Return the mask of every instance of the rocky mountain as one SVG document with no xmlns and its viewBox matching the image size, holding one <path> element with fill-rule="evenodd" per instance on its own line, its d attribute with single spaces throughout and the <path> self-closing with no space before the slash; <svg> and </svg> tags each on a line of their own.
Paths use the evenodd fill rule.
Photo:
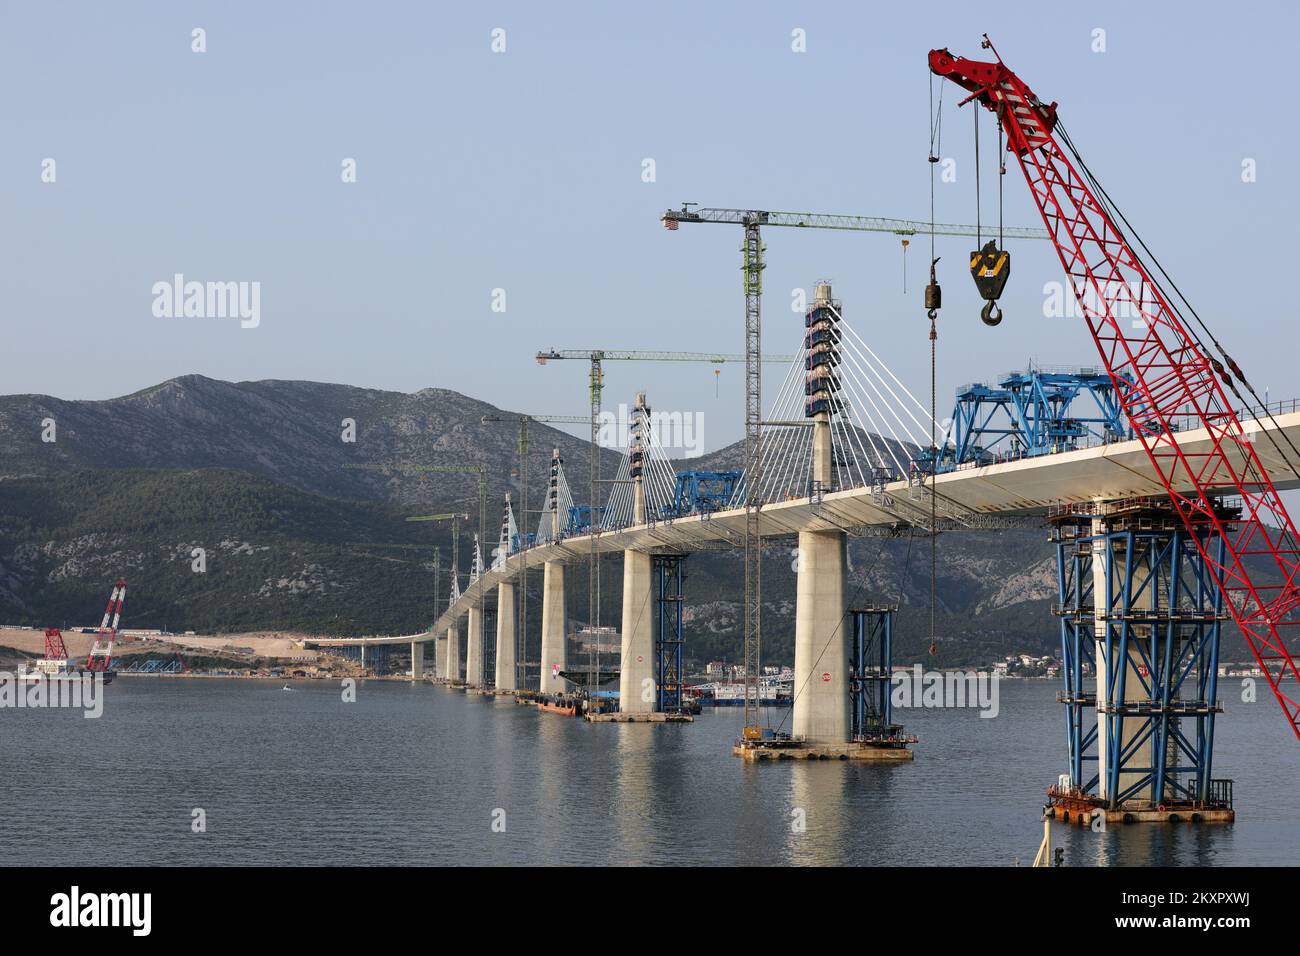
<svg viewBox="0 0 1300 956">
<path fill-rule="evenodd" d="M 477 476 L 469 473 L 410 474 L 376 469 L 371 466 L 486 466 L 490 499 L 499 502 L 519 464 L 517 414 L 445 389 L 426 389 L 410 394 L 307 381 L 226 382 L 189 374 L 129 395 L 104 401 L 68 401 L 41 395 L 0 396 L 0 478 L 56 475 L 72 469 L 134 468 L 151 469 L 230 468 L 292 488 L 335 498 L 421 507 L 477 498 Z M 560 448 L 575 485 L 585 480 L 589 466 L 589 443 L 535 421 L 530 426 L 529 483 L 540 496 L 554 446 Z M 605 450 L 601 468 L 612 470 L 620 459 L 617 451 Z M 488 414 L 503 420 L 484 424 Z"/>
</svg>

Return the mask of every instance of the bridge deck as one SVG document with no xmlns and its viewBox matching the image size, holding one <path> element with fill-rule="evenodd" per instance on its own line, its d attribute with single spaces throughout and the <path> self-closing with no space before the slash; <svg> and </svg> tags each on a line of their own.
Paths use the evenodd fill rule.
<svg viewBox="0 0 1300 956">
<path fill-rule="evenodd" d="M 938 516 L 978 527 L 978 516 L 1044 514 L 1049 505 L 1160 495 L 1166 493 L 1141 443 L 1135 440 L 975 467 L 967 467 L 937 476 Z M 870 488 L 855 488 L 827 493 L 817 502 L 806 497 L 764 505 L 760 512 L 761 534 L 766 537 L 788 536 L 804 530 L 844 530 L 927 522 L 930 510 L 929 488 L 910 487 L 906 480 L 886 484 L 879 495 Z M 697 550 L 744 546 L 745 510 L 735 509 L 702 516 L 689 516 L 595 534 L 595 547 L 599 553 L 662 549 Z M 400 638 L 370 639 L 365 643 L 428 641 L 442 634 L 484 595 L 503 581 L 516 579 L 524 565 L 537 569 L 546 561 L 581 561 L 591 553 L 592 536 L 581 534 L 511 555 L 500 568 L 487 572 L 464 591 L 456 605 L 441 615 L 430 633 Z M 1272 422 L 1259 422 L 1254 447 L 1279 490 L 1300 488 L 1294 472 L 1263 432 L 1275 430 Z M 1181 433 L 1178 444 L 1190 454 L 1209 449 L 1209 435 L 1203 428 Z M 1300 448 L 1300 415 L 1299 411 L 1276 415 L 1277 426 Z M 362 643 L 362 639 L 345 639 L 337 643 Z"/>
</svg>

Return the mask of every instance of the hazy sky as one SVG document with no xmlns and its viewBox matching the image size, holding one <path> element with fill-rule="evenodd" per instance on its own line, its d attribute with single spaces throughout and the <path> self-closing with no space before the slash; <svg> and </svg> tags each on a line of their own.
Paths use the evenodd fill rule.
<svg viewBox="0 0 1300 956">
<path fill-rule="evenodd" d="M 1298 92 L 1289 56 L 1300 18 L 1289 4 L 670 3 L 79 3 L 7 2 L 0 6 L 0 74 L 5 92 L 0 201 L 3 330 L 0 390 L 92 399 L 120 395 L 190 371 L 230 380 L 296 377 L 407 391 L 437 385 L 531 413 L 582 414 L 586 399 L 583 363 L 537 367 L 531 354 L 548 346 L 740 351 L 743 341 L 738 227 L 703 225 L 666 233 L 657 216 L 680 202 L 925 219 L 928 214 L 928 50 L 939 45 L 978 58 L 982 31 L 1044 100 L 1055 101 L 1086 161 L 1258 385 L 1276 398 L 1300 395 L 1294 285 Z M 790 291 L 830 277 L 853 325 L 921 398 L 928 394 L 928 344 L 920 294 L 927 250 L 913 242 L 906 297 L 896 236 L 767 230 L 765 349 L 793 352 L 803 331 Z M 1046 243 L 1016 243 L 1002 326 L 986 330 L 964 261 L 970 239 L 939 240 L 945 301 L 939 346 L 941 417 L 957 384 L 994 377 L 1033 358 L 1043 364 L 1095 364 L 1096 354 L 1079 319 L 1043 318 L 1044 283 L 1060 281 L 1060 268 Z M 616 364 L 606 375 L 610 405 L 646 388 L 657 408 L 702 412 L 709 449 L 740 436 L 740 367 L 723 367 L 718 398 L 711 366 Z M 155 317 L 153 285 L 178 273 L 197 281 L 260 282 L 260 321 Z M 957 160 L 957 182 L 938 187 L 938 220 L 974 221 L 973 123 L 950 87 L 945 98 L 944 155 Z M 1006 178 L 1006 223 L 1039 224 L 1015 165 Z M 984 139 L 985 221 L 993 219 L 992 137 Z M 206 30 L 206 53 L 192 52 L 193 28 Z M 1257 182 L 1242 182 L 1242 160 L 1255 160 Z M 794 29 L 806 31 L 806 53 L 791 51 Z M 493 289 L 506 290 L 506 312 L 493 312 Z M 341 182 L 347 158 L 356 160 L 357 182 Z M 43 160 L 54 159 L 56 182 L 42 183 Z M 495 28 L 505 30 L 505 53 L 492 52 Z M 1093 52 L 1095 28 L 1105 29 L 1106 52 Z M 644 159 L 654 160 L 655 182 L 643 182 Z"/>
</svg>

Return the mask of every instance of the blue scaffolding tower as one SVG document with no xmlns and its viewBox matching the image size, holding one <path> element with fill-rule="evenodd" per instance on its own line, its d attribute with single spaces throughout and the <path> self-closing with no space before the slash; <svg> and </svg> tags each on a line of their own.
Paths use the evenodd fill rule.
<svg viewBox="0 0 1300 956">
<path fill-rule="evenodd" d="M 891 605 L 870 605 L 849 610 L 852 626 L 852 638 L 849 680 L 849 691 L 851 703 L 851 740 L 868 744 L 914 742 L 915 738 L 902 734 L 903 728 L 892 721 L 891 681 L 892 675 L 892 620 L 896 607 Z"/>
<path fill-rule="evenodd" d="M 1222 709 L 1216 694 L 1222 624 L 1227 619 L 1222 594 L 1191 536 L 1167 499 L 1140 498 L 1101 504 L 1064 505 L 1048 512 L 1057 553 L 1058 599 L 1052 610 L 1060 619 L 1063 688 L 1057 699 L 1064 705 L 1069 770 L 1049 792 L 1055 801 L 1091 803 L 1111 810 L 1205 808 L 1232 809 L 1232 781 L 1211 778 L 1215 719 Z M 1209 525 L 1196 531 L 1204 548 L 1222 562 L 1226 546 Z M 1216 510 L 1220 525 L 1230 534 L 1241 509 L 1220 501 Z"/>
<path fill-rule="evenodd" d="M 683 615 L 683 602 L 686 554 L 677 553 L 659 553 L 652 555 L 656 610 L 655 653 L 656 711 L 663 713 L 680 713 L 683 709 L 683 649 L 685 641 Z"/>
</svg>

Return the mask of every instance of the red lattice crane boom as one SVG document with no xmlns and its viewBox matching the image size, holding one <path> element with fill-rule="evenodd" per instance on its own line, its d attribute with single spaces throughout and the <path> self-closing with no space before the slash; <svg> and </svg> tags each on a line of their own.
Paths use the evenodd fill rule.
<svg viewBox="0 0 1300 956">
<path fill-rule="evenodd" d="M 111 661 L 125 598 L 127 582 L 123 579 L 119 579 L 110 594 L 103 618 L 92 648 L 87 658 L 86 669 L 90 671 L 108 671 L 111 665 Z"/>
<path fill-rule="evenodd" d="M 1128 418 L 1204 560 L 1212 570 L 1234 618 L 1265 674 L 1296 736 L 1300 739 L 1300 672 L 1288 644 L 1295 634 L 1300 558 L 1295 527 L 1223 388 L 1237 389 L 1223 363 L 1245 384 L 1245 378 L 1226 352 L 1220 363 L 1185 321 L 1118 226 L 1111 204 L 1059 125 L 1055 103 L 1044 104 L 984 40 L 997 62 L 975 62 L 942 49 L 929 52 L 930 70 L 970 91 L 960 105 L 974 101 L 997 115 L 1069 279 L 1080 308 Z M 1208 452 L 1185 452 L 1177 442 L 1176 419 L 1197 420 L 1210 436 Z M 1235 524 L 1222 520 L 1214 501 L 1225 494 L 1241 497 L 1241 519 Z M 1194 529 L 1212 527 L 1227 545 L 1221 561 Z M 1058 133 L 1076 159 L 1073 164 L 1058 141 Z M 1246 565 L 1250 559 L 1267 568 L 1264 574 Z"/>
</svg>

